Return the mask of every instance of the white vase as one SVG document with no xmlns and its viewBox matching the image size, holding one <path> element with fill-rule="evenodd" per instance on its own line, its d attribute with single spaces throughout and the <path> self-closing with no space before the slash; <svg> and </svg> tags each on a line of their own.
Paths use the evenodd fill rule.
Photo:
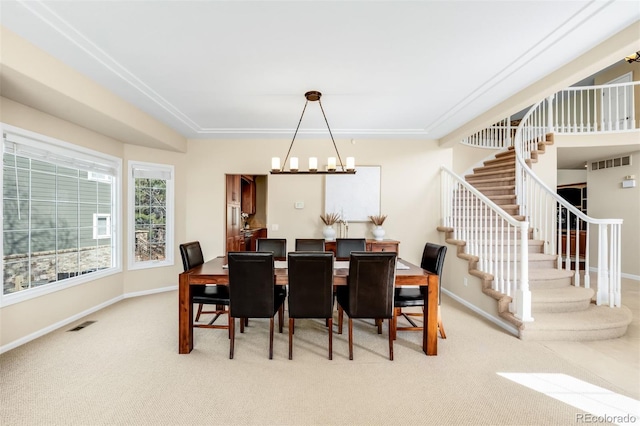
<svg viewBox="0 0 640 426">
<path fill-rule="evenodd" d="M 333 241 L 335 240 L 336 232 L 332 225 L 326 225 L 323 230 L 323 235 L 325 239 L 325 241 Z"/>
<path fill-rule="evenodd" d="M 383 240 L 384 234 L 385 236 L 385 230 L 381 227 L 383 226 L 377 226 L 373 229 L 373 233 L 375 240 L 379 241 Z"/>
</svg>

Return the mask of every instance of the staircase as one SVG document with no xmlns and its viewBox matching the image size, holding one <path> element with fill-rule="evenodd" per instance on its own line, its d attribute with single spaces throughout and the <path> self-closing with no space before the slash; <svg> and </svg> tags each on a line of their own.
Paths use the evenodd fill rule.
<svg viewBox="0 0 640 426">
<path fill-rule="evenodd" d="M 531 239 L 533 232 L 529 231 L 528 252 L 528 266 L 529 286 L 531 293 L 531 315 L 535 321 L 525 322 L 518 319 L 508 308 L 513 298 L 502 292 L 495 290 L 494 275 L 479 269 L 478 258 L 466 253 L 466 241 L 453 238 L 454 230 L 450 227 L 440 227 L 439 230 L 445 232 L 446 242 L 457 246 L 457 256 L 469 261 L 469 273 L 481 280 L 483 292 L 497 300 L 499 316 L 519 329 L 519 337 L 524 340 L 596 340 L 616 338 L 625 334 L 632 317 L 630 310 L 623 306 L 618 309 L 613 309 L 608 306 L 596 306 L 595 301 L 596 289 L 576 286 L 576 271 L 558 268 L 558 255 L 544 254 L 544 241 Z M 515 189 L 516 181 L 516 152 L 511 148 L 497 154 L 495 158 L 484 162 L 483 166 L 474 169 L 472 174 L 465 176 L 465 180 L 515 219 L 523 222 L 524 217 L 520 216 Z M 531 157 L 526 163 L 535 163 L 548 145 L 553 144 L 553 134 L 547 134 L 545 142 L 538 144 L 538 149 L 531 152 Z M 479 227 L 485 227 L 485 222 L 477 222 Z M 519 262 L 519 259 L 511 259 L 510 262 Z"/>
</svg>

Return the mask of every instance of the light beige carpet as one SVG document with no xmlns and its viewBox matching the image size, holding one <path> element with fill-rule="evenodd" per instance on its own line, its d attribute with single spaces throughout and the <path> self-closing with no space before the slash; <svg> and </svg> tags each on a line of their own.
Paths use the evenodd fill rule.
<svg viewBox="0 0 640 426">
<path fill-rule="evenodd" d="M 563 373 L 624 395 L 626 391 L 535 342 L 520 341 L 448 298 L 443 296 L 443 319 L 448 338 L 439 340 L 439 356 L 427 358 L 420 349 L 420 333 L 401 332 L 395 345 L 395 361 L 388 361 L 386 326 L 380 336 L 370 321 L 354 321 L 355 342 L 354 361 L 348 361 L 347 334 L 334 335 L 334 360 L 329 362 L 326 355 L 327 336 L 323 321 L 296 321 L 294 360 L 288 360 L 287 329 L 275 338 L 274 360 L 268 360 L 268 320 L 252 320 L 245 334 L 237 334 L 235 360 L 228 360 L 229 347 L 226 330 L 196 329 L 194 351 L 186 356 L 177 354 L 177 292 L 172 292 L 125 300 L 79 321 L 93 320 L 97 322 L 78 332 L 68 332 L 76 323 L 0 355 L 0 425 L 25 425 L 367 425 L 390 424 L 441 425 L 575 425 L 576 415 L 584 412 L 499 376 L 497 372 Z"/>
</svg>

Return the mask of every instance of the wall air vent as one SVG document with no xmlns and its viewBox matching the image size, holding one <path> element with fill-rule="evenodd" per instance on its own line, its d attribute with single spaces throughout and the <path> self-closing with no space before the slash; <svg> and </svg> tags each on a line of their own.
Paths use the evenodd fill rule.
<svg viewBox="0 0 640 426">
<path fill-rule="evenodd" d="M 631 155 L 627 155 L 625 156 L 619 157 L 603 160 L 592 162 L 591 166 L 591 170 L 597 170 L 614 167 L 627 166 L 631 165 Z"/>
<path fill-rule="evenodd" d="M 96 322 L 97 321 L 86 321 L 67 331 L 71 332 L 72 331 L 77 331 L 81 330 L 86 327 Z"/>
</svg>

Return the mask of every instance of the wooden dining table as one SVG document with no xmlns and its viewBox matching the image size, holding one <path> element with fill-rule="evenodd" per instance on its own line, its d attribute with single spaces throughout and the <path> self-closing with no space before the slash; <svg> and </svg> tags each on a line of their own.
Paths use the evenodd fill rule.
<svg viewBox="0 0 640 426">
<path fill-rule="evenodd" d="M 212 284 L 221 285 L 229 285 L 229 278 L 226 259 L 223 255 L 210 260 L 201 265 L 179 274 L 179 282 L 178 297 L 179 301 L 178 332 L 179 354 L 187 354 L 191 352 L 194 343 L 193 332 L 193 303 L 191 303 L 191 286 Z M 424 292 L 425 298 L 424 305 L 423 350 L 426 355 L 437 355 L 437 321 L 439 285 L 438 276 L 415 265 L 403 259 L 397 260 L 405 268 L 396 270 L 395 286 L 427 286 L 428 290 Z M 334 286 L 347 285 L 349 270 L 346 262 L 336 262 L 334 270 Z M 275 262 L 275 285 L 288 285 L 287 271 L 282 262 Z"/>
</svg>

